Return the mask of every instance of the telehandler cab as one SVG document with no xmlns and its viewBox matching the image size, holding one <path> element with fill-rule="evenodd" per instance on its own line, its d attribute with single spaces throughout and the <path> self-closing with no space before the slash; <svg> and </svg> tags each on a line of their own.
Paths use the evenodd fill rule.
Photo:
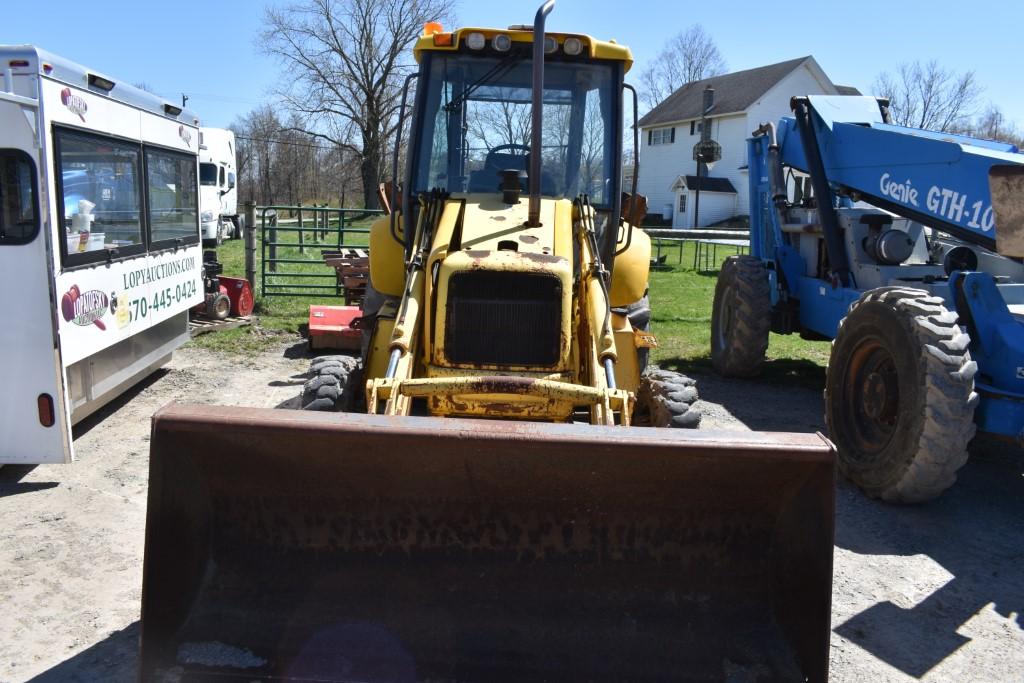
<svg viewBox="0 0 1024 683">
<path fill-rule="evenodd" d="M 633 225 L 636 193 L 621 198 L 624 75 L 632 62 L 628 48 L 582 35 L 543 32 L 549 0 L 529 28 L 426 30 L 413 49 L 418 63 L 405 182 L 389 196 L 391 214 L 371 227 L 371 281 L 362 319 L 367 338 L 362 361 L 319 360 L 304 395 L 309 412 L 170 406 L 154 416 L 143 594 L 141 676 L 145 680 L 521 681 L 526 680 L 823 680 L 827 677 L 834 495 L 833 447 L 820 435 L 715 433 L 638 426 L 696 427 L 695 388 L 685 377 L 645 366 L 649 239 Z M 316 412 L 362 405 L 366 412 Z"/>
</svg>

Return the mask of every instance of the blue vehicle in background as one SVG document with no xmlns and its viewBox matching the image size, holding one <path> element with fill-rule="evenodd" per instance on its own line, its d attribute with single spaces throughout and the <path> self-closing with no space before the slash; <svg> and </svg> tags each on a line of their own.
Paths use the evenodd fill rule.
<svg viewBox="0 0 1024 683">
<path fill-rule="evenodd" d="M 727 258 L 718 276 L 712 318 L 712 360 L 717 372 L 727 376 L 752 376 L 762 368 L 770 332 L 833 340 L 825 388 L 826 422 L 838 449 L 840 470 L 869 495 L 894 502 L 917 502 L 932 499 L 954 483 L 957 471 L 967 460 L 967 444 L 978 431 L 1020 443 L 1024 437 L 1024 158 L 1013 145 L 890 125 L 886 101 L 868 97 L 810 96 L 791 100 L 794 116 L 761 126 L 748 141 L 750 196 L 751 254 Z"/>
</svg>

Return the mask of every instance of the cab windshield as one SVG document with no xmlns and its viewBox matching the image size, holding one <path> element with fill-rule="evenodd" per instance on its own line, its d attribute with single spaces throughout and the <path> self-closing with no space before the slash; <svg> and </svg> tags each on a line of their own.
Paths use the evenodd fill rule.
<svg viewBox="0 0 1024 683">
<path fill-rule="evenodd" d="M 529 55 L 492 56 L 426 53 L 423 68 L 426 79 L 420 136 L 416 142 L 412 189 L 414 193 L 442 187 L 451 193 L 500 191 L 501 171 L 513 169 L 527 173 L 530 153 L 532 63 Z M 546 61 L 543 117 L 541 195 L 563 199 L 588 194 L 593 205 L 610 206 L 618 191 L 615 132 L 619 129 L 618 64 L 607 62 L 556 61 L 552 58 Z M 528 180 L 521 181 L 524 192 L 528 189 Z"/>
</svg>

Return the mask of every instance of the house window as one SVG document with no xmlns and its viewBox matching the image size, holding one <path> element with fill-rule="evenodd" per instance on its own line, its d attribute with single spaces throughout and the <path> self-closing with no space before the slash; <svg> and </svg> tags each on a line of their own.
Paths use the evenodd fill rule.
<svg viewBox="0 0 1024 683">
<path fill-rule="evenodd" d="M 681 214 L 685 214 L 686 210 L 687 200 L 687 193 L 683 192 L 679 194 L 678 207 L 678 212 Z"/>
<path fill-rule="evenodd" d="M 702 121 L 695 121 L 690 122 L 690 136 L 702 134 Z"/>
<path fill-rule="evenodd" d="M 661 128 L 648 131 L 648 144 L 651 145 L 669 144 L 674 143 L 675 134 L 674 134 L 675 128 Z"/>
</svg>

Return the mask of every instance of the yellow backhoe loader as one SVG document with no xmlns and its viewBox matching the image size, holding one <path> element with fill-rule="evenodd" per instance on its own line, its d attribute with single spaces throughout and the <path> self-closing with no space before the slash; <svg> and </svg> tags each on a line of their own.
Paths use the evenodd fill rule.
<svg viewBox="0 0 1024 683">
<path fill-rule="evenodd" d="M 827 677 L 834 496 L 833 448 L 821 435 L 714 433 L 672 427 L 697 427 L 696 389 L 688 378 L 646 366 L 650 241 L 640 229 L 637 191 L 621 192 L 624 79 L 633 59 L 627 47 L 578 34 L 544 33 L 550 0 L 538 10 L 533 26 L 446 31 L 431 23 L 413 48 L 417 63 L 405 178 L 387 194 L 389 213 L 370 230 L 370 284 L 360 321 L 366 335 L 362 358 L 320 358 L 304 391 L 305 411 L 168 406 L 154 416 L 144 574 L 140 676 L 141 680 L 435 681 L 622 680 L 820 681 Z"/>
</svg>

